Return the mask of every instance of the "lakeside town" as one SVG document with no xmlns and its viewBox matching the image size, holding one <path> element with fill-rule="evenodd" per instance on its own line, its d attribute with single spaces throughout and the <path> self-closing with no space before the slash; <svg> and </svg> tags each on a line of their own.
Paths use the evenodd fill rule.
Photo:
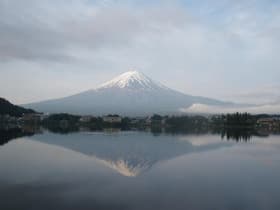
<svg viewBox="0 0 280 210">
<path fill-rule="evenodd" d="M 241 138 L 247 140 L 251 135 L 263 136 L 280 133 L 280 115 L 272 115 L 264 114 L 254 115 L 247 113 L 240 113 L 212 115 L 162 115 L 156 114 L 138 117 L 131 117 L 114 114 L 110 114 L 101 116 L 89 115 L 75 115 L 67 113 L 48 114 L 44 113 L 40 113 L 34 110 L 25 108 L 11 104 L 9 101 L 0 98 L 0 130 L 3 132 L 13 129 L 19 129 L 16 131 L 22 131 L 17 135 L 26 134 L 40 133 L 42 129 L 57 133 L 67 133 L 83 131 L 107 131 L 112 132 L 120 130 L 150 131 L 154 133 L 173 133 L 171 134 L 182 133 L 198 134 L 207 133 L 219 133 L 223 137 L 231 138 L 238 140 Z"/>
<path fill-rule="evenodd" d="M 251 115 L 247 113 L 238 113 L 222 115 L 216 115 L 202 116 L 196 115 L 174 116 L 163 116 L 156 114 L 145 117 L 126 117 L 114 114 L 99 116 L 87 115 L 81 116 L 64 113 L 56 114 L 44 114 L 34 112 L 36 113 L 25 113 L 20 116 L 0 115 L 0 123 L 1 127 L 11 128 L 16 127 L 23 127 L 29 125 L 38 126 L 42 126 L 50 130 L 54 130 L 58 129 L 68 131 L 77 131 L 81 129 L 98 130 L 102 130 L 108 128 L 118 128 L 124 130 L 133 130 L 158 129 L 166 131 L 186 131 L 184 132 L 193 131 L 205 131 L 211 129 L 222 129 L 227 128 L 250 129 L 269 133 L 280 132 L 280 116 L 276 115 Z"/>
</svg>

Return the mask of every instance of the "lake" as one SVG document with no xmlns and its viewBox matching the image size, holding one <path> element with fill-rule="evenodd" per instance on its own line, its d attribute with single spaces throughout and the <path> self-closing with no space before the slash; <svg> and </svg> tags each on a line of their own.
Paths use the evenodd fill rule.
<svg viewBox="0 0 280 210">
<path fill-rule="evenodd" d="M 7 210 L 11 209 L 30 210 L 50 210 L 79 209 L 116 210 L 120 209 L 129 210 L 176 210 L 225 209 L 280 210 L 280 135 L 258 136 L 253 136 L 239 140 L 235 138 L 222 139 L 220 134 L 171 134 L 134 131 L 106 132 L 93 132 L 85 131 L 77 133 L 60 134 L 43 131 L 42 133 L 31 135 L 11 135 L 5 139 L 0 147 L 0 194 L 1 198 L 0 209 Z M 4 138 L 6 134 L 2 134 L 0 138 Z"/>
</svg>

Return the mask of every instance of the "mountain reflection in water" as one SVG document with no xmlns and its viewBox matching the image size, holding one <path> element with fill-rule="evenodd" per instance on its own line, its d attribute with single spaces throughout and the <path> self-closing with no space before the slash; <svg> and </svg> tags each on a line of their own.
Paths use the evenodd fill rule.
<svg viewBox="0 0 280 210">
<path fill-rule="evenodd" d="M 78 209 L 89 210 L 95 209 L 102 210 L 130 209 L 135 210 L 149 209 L 176 210 L 192 209 L 196 210 L 221 209 L 278 210 L 280 206 L 278 196 L 280 192 L 279 182 L 280 170 L 279 164 L 280 156 L 280 140 L 278 135 L 272 135 L 262 138 L 252 135 L 249 141 L 236 141 L 236 135 L 229 134 L 224 136 L 231 141 L 222 140 L 221 133 L 215 134 L 174 134 L 131 131 L 90 132 L 86 131 L 74 133 L 62 134 L 52 133 L 35 129 L 18 129 L 11 131 L 5 131 L 1 136 L 7 134 L 0 149 L 0 192 L 1 200 L 0 209 L 15 209 L 28 210 L 32 209 L 49 210 L 74 210 Z"/>
<path fill-rule="evenodd" d="M 31 138 L 35 141 L 60 147 L 77 152 L 92 158 L 97 161 L 125 176 L 129 176 L 134 177 L 148 170 L 157 163 L 190 153 L 194 153 L 218 149 L 219 148 L 232 146 L 230 144 L 220 141 L 218 135 L 214 136 L 215 141 L 209 139 L 209 135 L 187 134 L 184 141 L 179 140 L 183 138 L 174 138 L 174 135 L 161 135 L 161 132 L 157 132 L 152 135 L 147 132 L 138 132 L 134 131 L 120 132 L 116 130 L 107 130 L 107 132 L 77 132 L 70 135 L 61 135 L 48 132 L 42 135 Z M 2 136 L 6 136 L 6 138 L 2 138 L 2 144 L 7 142 L 11 139 L 24 136 L 31 136 L 41 130 L 27 127 L 22 129 L 3 130 L 0 132 Z M 227 138 L 227 140 L 232 139 L 238 141 L 248 141 L 253 134 L 251 131 L 236 129 L 232 130 L 224 130 L 220 132 L 222 139 Z M 206 144 L 197 145 L 196 142 L 200 141 L 202 138 L 206 139 Z M 195 138 L 195 142 L 191 141 Z"/>
<path fill-rule="evenodd" d="M 191 141 L 178 139 L 173 136 L 164 135 L 159 137 L 156 137 L 148 133 L 140 132 L 123 132 L 119 133 L 110 134 L 98 133 L 77 133 L 69 135 L 59 135 L 47 133 L 43 136 L 32 138 L 35 142 L 36 141 L 65 148 L 93 158 L 97 161 L 115 170 L 125 176 L 136 176 L 151 168 L 154 165 L 162 161 L 165 161 L 183 155 L 190 153 L 194 153 L 213 150 L 223 147 L 227 147 L 231 145 L 221 141 L 213 142 L 209 141 L 209 144 L 201 145 L 193 145 Z M 193 138 L 190 135 L 190 140 Z M 209 140 L 208 135 L 207 138 Z"/>
</svg>

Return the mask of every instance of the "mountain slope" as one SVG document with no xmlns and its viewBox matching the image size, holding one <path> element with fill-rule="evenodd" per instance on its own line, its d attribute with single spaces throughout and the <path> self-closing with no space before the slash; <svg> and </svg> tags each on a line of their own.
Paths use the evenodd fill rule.
<svg viewBox="0 0 280 210">
<path fill-rule="evenodd" d="M 30 109 L 26 109 L 22 107 L 11 104 L 10 102 L 3 98 L 0 98 L 0 115 L 8 115 L 17 117 L 21 117 L 23 114 L 28 113 L 35 113 L 35 111 Z"/>
<path fill-rule="evenodd" d="M 103 84 L 98 88 L 60 99 L 46 101 L 25 105 L 25 107 L 32 108 L 40 111 L 52 113 L 57 112 L 67 112 L 77 114 L 96 114 L 100 115 L 104 114 L 113 113 L 125 115 L 145 115 L 155 113 L 160 113 L 164 114 L 173 113 L 178 113 L 180 108 L 188 107 L 196 103 L 200 103 L 210 105 L 227 105 L 230 103 L 223 102 L 213 99 L 188 95 L 179 92 L 166 87 L 154 81 L 143 74 L 136 71 L 130 71 L 119 76 L 110 81 Z"/>
</svg>

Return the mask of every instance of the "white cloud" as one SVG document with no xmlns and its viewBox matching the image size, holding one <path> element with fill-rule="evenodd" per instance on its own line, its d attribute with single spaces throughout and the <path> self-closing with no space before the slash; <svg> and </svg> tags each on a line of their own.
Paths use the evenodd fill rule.
<svg viewBox="0 0 280 210">
<path fill-rule="evenodd" d="M 263 113 L 272 114 L 280 114 L 280 104 L 270 104 L 257 106 L 237 107 L 232 107 L 214 106 L 202 104 L 193 104 L 193 105 L 187 108 L 183 108 L 179 111 L 182 111 L 186 113 L 208 114 L 222 114 L 240 112 L 242 113 L 245 112 L 253 114 L 265 114 Z"/>
</svg>

